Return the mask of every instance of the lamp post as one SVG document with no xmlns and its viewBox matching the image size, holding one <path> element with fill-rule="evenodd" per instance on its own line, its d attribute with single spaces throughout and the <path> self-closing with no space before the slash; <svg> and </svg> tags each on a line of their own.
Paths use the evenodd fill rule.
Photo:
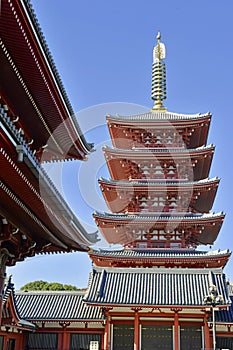
<svg viewBox="0 0 233 350">
<path fill-rule="evenodd" d="M 217 288 L 215 285 L 211 285 L 209 288 L 209 293 L 208 295 L 204 297 L 204 304 L 212 307 L 212 313 L 213 331 L 213 350 L 216 350 L 216 329 L 215 314 L 216 306 L 222 304 L 223 302 L 223 296 L 218 294 L 217 292 Z"/>
</svg>

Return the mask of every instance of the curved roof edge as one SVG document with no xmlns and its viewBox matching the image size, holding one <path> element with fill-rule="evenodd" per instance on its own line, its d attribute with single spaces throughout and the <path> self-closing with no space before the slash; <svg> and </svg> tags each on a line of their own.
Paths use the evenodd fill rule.
<svg viewBox="0 0 233 350">
<path fill-rule="evenodd" d="M 129 258 L 140 258 L 138 257 L 145 258 L 168 258 L 166 257 L 178 259 L 183 257 L 192 259 L 195 258 L 209 258 L 213 257 L 214 258 L 224 256 L 231 256 L 231 251 L 227 249 L 222 251 L 221 250 L 209 251 L 199 251 L 192 249 L 191 250 L 183 249 L 176 250 L 172 249 L 161 249 L 155 248 L 157 249 L 147 249 L 143 250 L 135 249 L 123 249 L 110 251 L 108 250 L 97 250 L 89 251 L 89 254 L 94 256 L 111 257 L 118 258 L 116 257 Z"/>
<path fill-rule="evenodd" d="M 3 295 L 2 299 L 3 307 L 7 304 L 7 300 L 8 301 L 10 297 L 12 302 L 11 304 L 14 310 L 14 314 L 17 319 L 18 320 L 13 320 L 17 323 L 17 327 L 18 327 L 22 329 L 25 329 L 33 331 L 36 327 L 36 325 L 30 322 L 23 318 L 21 318 L 20 312 L 17 306 L 16 299 L 14 284 L 13 284 L 11 279 L 11 275 L 6 277 Z M 14 324 L 12 321 L 12 326 L 14 326 Z"/>
<path fill-rule="evenodd" d="M 145 213 L 144 216 L 141 212 L 140 215 L 132 214 L 119 214 L 104 212 L 99 212 L 95 211 L 93 214 L 94 217 L 96 217 L 113 220 L 126 221 L 136 221 L 134 222 L 141 221 L 148 221 L 152 220 L 161 221 L 165 220 L 192 221 L 202 221 L 214 219 L 223 219 L 225 216 L 224 212 L 214 213 L 196 214 L 180 215 L 180 212 L 176 215 L 173 214 L 169 216 L 170 215 L 156 215 L 153 213 Z"/>
<path fill-rule="evenodd" d="M 57 69 L 53 58 L 48 46 L 44 35 L 30 0 L 20 0 L 24 8 L 25 8 L 30 19 L 38 39 L 41 45 L 44 54 L 51 69 L 54 78 L 60 91 L 62 97 L 70 114 L 70 117 L 73 123 L 77 130 L 84 147 L 88 153 L 92 151 L 94 146 L 93 143 L 88 143 L 85 138 L 79 125 L 75 117 L 74 118 L 75 114 L 72 106 L 65 89 Z"/>
<path fill-rule="evenodd" d="M 131 153 L 135 154 L 146 153 L 174 153 L 187 153 L 189 154 L 195 152 L 195 153 L 200 152 L 202 152 L 215 149 L 215 146 L 212 144 L 210 144 L 206 146 L 203 146 L 191 149 L 183 148 L 185 149 L 176 148 L 172 149 L 162 148 L 147 148 L 145 147 L 141 148 L 127 149 L 123 149 L 112 147 L 105 145 L 102 147 L 103 151 L 107 151 L 115 153 Z"/>
<path fill-rule="evenodd" d="M 121 121 L 138 121 L 142 122 L 155 121 L 164 121 L 169 120 L 167 121 L 173 120 L 171 121 L 180 120 L 191 120 L 195 119 L 197 120 L 201 119 L 210 118 L 212 116 L 210 112 L 205 113 L 189 114 L 181 114 L 173 112 L 163 111 L 152 111 L 147 113 L 132 115 L 126 116 L 112 115 L 108 114 L 106 117 L 107 120 Z"/>
<path fill-rule="evenodd" d="M 219 181 L 221 180 L 217 177 L 212 178 L 208 178 L 196 181 L 176 181 L 176 182 L 171 180 L 162 182 L 160 179 L 160 181 L 152 180 L 147 179 L 144 181 L 140 179 L 138 181 L 134 179 L 129 181 L 121 180 L 108 179 L 101 177 L 98 180 L 99 183 L 101 183 L 119 187 L 124 186 L 132 187 L 132 185 L 136 187 L 141 187 L 145 186 L 149 187 L 156 186 L 165 186 L 169 188 L 171 186 L 178 186 L 176 187 L 182 186 L 186 187 L 193 186 L 199 186 L 203 185 L 203 186 L 221 182 Z"/>
</svg>

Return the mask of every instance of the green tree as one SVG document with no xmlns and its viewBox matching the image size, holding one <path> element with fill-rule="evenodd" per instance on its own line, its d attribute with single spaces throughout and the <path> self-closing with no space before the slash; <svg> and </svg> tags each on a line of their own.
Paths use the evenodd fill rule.
<svg viewBox="0 0 233 350">
<path fill-rule="evenodd" d="M 81 290 L 75 286 L 71 285 L 63 284 L 56 282 L 49 283 L 45 281 L 39 280 L 37 281 L 30 282 L 21 287 L 20 290 L 32 290 L 30 291 L 40 290 L 44 291 L 49 290 L 57 291 L 68 290 Z"/>
</svg>

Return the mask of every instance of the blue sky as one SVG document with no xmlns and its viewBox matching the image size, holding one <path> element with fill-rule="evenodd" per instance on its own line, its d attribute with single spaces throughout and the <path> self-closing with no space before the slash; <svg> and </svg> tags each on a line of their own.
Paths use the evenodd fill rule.
<svg viewBox="0 0 233 350">
<path fill-rule="evenodd" d="M 157 30 L 161 30 L 162 38 L 167 50 L 166 64 L 167 70 L 167 100 L 165 104 L 169 111 L 181 113 L 194 113 L 211 111 L 213 115 L 208 142 L 217 145 L 210 176 L 219 176 L 221 180 L 213 211 L 224 211 L 227 215 L 218 239 L 212 249 L 233 249 L 232 229 L 233 225 L 232 213 L 233 189 L 232 179 L 233 119 L 232 113 L 233 89 L 233 23 L 232 19 L 233 7 L 233 0 L 200 0 L 192 1 L 180 0 L 176 1 L 170 0 L 159 1 L 155 0 L 136 1 L 128 0 L 109 1 L 51 0 L 45 1 L 31 0 L 47 42 L 71 102 L 83 129 L 87 131 L 88 140 L 95 143 L 98 152 L 101 144 L 109 139 L 106 129 L 104 115 L 109 112 L 118 113 L 134 112 L 137 104 L 139 113 L 145 107 L 149 109 L 152 105 L 150 97 L 152 53 Z M 17 289 L 30 280 L 41 279 L 76 285 L 80 287 L 86 287 L 91 264 L 85 253 L 76 253 L 50 256 L 40 256 L 29 259 L 8 270 L 12 275 Z M 71 165 L 62 167 L 62 184 L 65 196 L 76 213 L 84 223 L 93 224 L 91 213 L 104 203 L 99 197 L 96 203 L 86 201 L 84 189 L 90 185 L 79 181 L 83 166 L 80 162 L 75 162 Z M 87 179 L 97 189 L 97 177 L 106 173 L 103 164 Z M 233 281 L 233 257 L 225 269 L 227 276 Z"/>
</svg>

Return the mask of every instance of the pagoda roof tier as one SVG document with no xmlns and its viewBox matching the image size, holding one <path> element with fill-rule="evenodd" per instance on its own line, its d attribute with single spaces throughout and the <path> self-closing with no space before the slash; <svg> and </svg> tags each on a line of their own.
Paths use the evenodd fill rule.
<svg viewBox="0 0 233 350">
<path fill-rule="evenodd" d="M 91 150 L 93 145 L 87 143 L 79 126 L 74 116 L 74 112 L 69 101 L 62 83 L 32 7 L 29 1 L 25 0 L 1 0 L 1 12 L 0 31 L 1 35 L 0 46 L 1 73 L 0 77 L 2 102 L 10 114 L 11 120 L 15 120 L 15 125 L 24 135 L 25 140 L 29 140 L 33 141 L 32 148 L 38 155 L 39 160 L 44 147 L 47 145 L 47 149 L 42 158 L 46 161 L 54 160 L 73 159 L 84 159 Z"/>
<path fill-rule="evenodd" d="M 188 268 L 193 267 L 197 268 L 214 267 L 224 267 L 231 256 L 231 252 L 229 250 L 221 251 L 200 251 L 192 249 L 181 249 L 177 250 L 169 249 L 131 249 L 109 250 L 89 250 L 89 256 L 96 266 L 109 267 L 113 266 L 118 267 L 138 267 L 142 266 L 147 267 L 179 267 Z"/>
<path fill-rule="evenodd" d="M 170 212 L 175 210 L 179 212 L 189 211 L 196 212 L 209 212 L 212 207 L 220 179 L 216 178 L 189 182 L 175 181 L 170 180 L 161 182 L 147 179 L 144 180 L 118 181 L 110 179 L 99 178 L 99 184 L 105 200 L 111 212 L 117 213 L 122 212 L 126 213 L 131 212 L 151 211 L 154 212 Z"/>
<path fill-rule="evenodd" d="M 137 241 L 144 241 L 150 237 L 152 243 L 162 243 L 168 240 L 173 243 L 179 242 L 186 246 L 190 246 L 213 244 L 217 237 L 225 216 L 224 213 L 192 214 L 183 215 L 182 214 L 165 214 L 157 215 L 154 213 L 126 214 L 115 214 L 95 212 L 93 216 L 101 232 L 106 240 L 110 244 L 121 244 L 125 245 Z"/>
<path fill-rule="evenodd" d="M 87 251 L 89 245 L 93 244 L 98 239 L 96 234 L 88 234 L 75 215 L 69 207 L 35 157 L 29 147 L 25 144 L 23 148 L 19 150 L 13 139 L 7 139 L 7 134 L 1 135 L 0 160 L 1 169 L 5 169 L 0 174 L 1 209 L 0 210 L 1 224 L 0 228 L 1 232 L 1 247 L 7 249 L 10 253 L 7 265 L 11 265 L 18 261 L 22 260 L 28 256 L 32 256 L 39 253 L 54 252 L 67 252 L 75 250 Z M 23 158 L 19 157 L 19 152 L 23 151 Z"/>
<path fill-rule="evenodd" d="M 183 179 L 189 179 L 189 181 L 195 180 L 196 181 L 208 177 L 213 156 L 215 147 L 212 144 L 204 147 L 200 147 L 196 149 L 145 149 L 147 148 L 140 149 L 126 150 L 113 148 L 106 146 L 102 149 L 104 153 L 111 177 L 115 180 L 121 180 L 147 178 L 151 179 L 155 178 L 162 179 L 160 178 Z M 172 166 L 175 170 L 173 174 L 167 170 L 169 166 Z M 157 175 L 156 167 L 160 168 Z M 148 168 L 150 172 L 148 174 Z"/>
<path fill-rule="evenodd" d="M 222 307 L 226 307 L 230 302 L 227 290 L 225 276 L 222 272 L 221 268 L 215 269 L 171 268 L 126 268 L 114 267 L 108 268 L 94 267 L 90 278 L 89 285 L 84 301 L 91 305 L 102 306 L 136 306 L 145 308 L 150 307 L 171 307 L 179 306 L 196 308 L 196 307 L 205 309 L 204 298 L 208 293 L 211 285 L 216 285 L 218 295 L 223 295 L 223 302 Z"/>
<path fill-rule="evenodd" d="M 164 111 L 156 111 L 139 115 L 129 116 L 116 116 L 106 115 L 107 122 L 110 134 L 114 147 L 126 149 L 143 147 L 150 148 L 167 148 L 172 145 L 175 147 L 190 148 L 195 148 L 206 144 L 211 117 L 211 113 L 201 114 L 195 114 L 191 115 L 185 114 L 180 114 Z"/>
<path fill-rule="evenodd" d="M 117 114 L 118 115 L 113 115 L 107 114 L 106 118 L 108 122 L 113 120 L 113 121 L 118 123 L 121 124 L 125 122 L 130 122 L 138 124 L 139 123 L 150 123 L 153 125 L 159 123 L 165 123 L 166 125 L 166 121 L 170 121 L 176 123 L 182 124 L 185 121 L 202 120 L 206 118 L 210 118 L 212 113 L 208 112 L 206 113 L 186 114 L 171 112 L 165 110 L 163 111 L 155 111 L 147 112 L 142 114 L 128 115 L 121 116 Z"/>
</svg>

